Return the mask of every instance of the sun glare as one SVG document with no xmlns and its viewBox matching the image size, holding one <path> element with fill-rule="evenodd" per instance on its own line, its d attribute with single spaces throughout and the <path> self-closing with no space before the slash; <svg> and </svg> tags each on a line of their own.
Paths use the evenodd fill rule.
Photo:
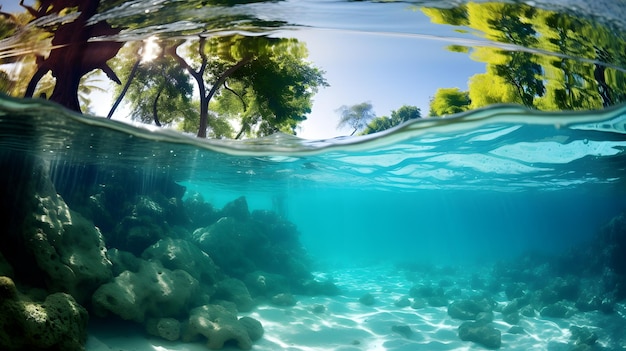
<svg viewBox="0 0 626 351">
<path fill-rule="evenodd" d="M 141 63 L 149 62 L 157 58 L 160 53 L 161 49 L 157 41 L 157 36 L 152 36 L 144 41 L 144 45 L 141 52 L 142 60 L 141 58 Z"/>
</svg>

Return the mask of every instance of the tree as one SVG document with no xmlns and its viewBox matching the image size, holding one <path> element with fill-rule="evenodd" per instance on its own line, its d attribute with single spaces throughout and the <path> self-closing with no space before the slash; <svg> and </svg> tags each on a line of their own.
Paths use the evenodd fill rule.
<svg viewBox="0 0 626 351">
<path fill-rule="evenodd" d="M 383 116 L 374 118 L 361 133 L 363 135 L 370 134 L 382 131 L 394 127 L 410 120 L 421 118 L 421 114 L 420 109 L 415 106 L 404 105 L 398 109 L 391 112 L 391 117 Z"/>
<path fill-rule="evenodd" d="M 305 113 L 310 112 L 311 98 L 320 86 L 327 86 L 322 71 L 312 66 L 306 61 L 307 51 L 303 44 L 294 39 L 269 38 L 261 36 L 249 36 L 233 35 L 209 39 L 202 37 L 188 48 L 195 54 L 195 63 L 189 64 L 177 50 L 183 43 L 179 42 L 167 49 L 167 53 L 173 57 L 196 81 L 200 97 L 200 113 L 198 137 L 206 137 L 209 120 L 209 104 L 214 96 L 219 99 L 231 93 L 241 101 L 240 112 L 227 111 L 238 115 L 241 128 L 236 137 L 240 137 L 245 133 L 251 133 L 253 125 L 259 127 L 255 135 L 267 135 L 280 130 L 289 130 L 293 133 L 298 122 L 306 119 Z M 241 89 L 238 93 L 228 85 Z M 230 102 L 229 107 L 236 106 Z"/>
<path fill-rule="evenodd" d="M 486 63 L 486 71 L 472 76 L 467 87 L 472 109 L 496 103 L 515 103 L 542 110 L 578 110 L 597 109 L 626 101 L 626 72 L 623 68 L 623 53 L 626 49 L 626 34 L 596 23 L 588 19 L 536 8 L 522 3 L 469 3 L 453 9 L 423 9 L 432 22 L 466 26 L 478 31 L 485 39 L 495 42 L 495 45 L 474 47 L 471 51 L 472 59 Z M 496 43 L 505 43 L 508 47 L 502 47 Z M 431 114 L 437 113 L 431 107 Z"/>
<path fill-rule="evenodd" d="M 353 129 L 351 136 L 355 134 L 358 131 L 366 128 L 369 122 L 376 117 L 373 111 L 373 105 L 369 102 L 364 102 L 350 106 L 342 105 L 337 111 L 340 115 L 340 119 L 337 127 L 342 128 L 347 126 Z"/>
<path fill-rule="evenodd" d="M 431 99 L 429 113 L 430 116 L 442 116 L 449 115 L 465 111 L 470 107 L 470 98 L 467 91 L 462 91 L 458 88 L 439 88 Z"/>
<path fill-rule="evenodd" d="M 78 14 L 73 21 L 66 21 L 50 29 L 52 48 L 47 56 L 37 56 L 36 62 L 37 68 L 26 89 L 24 97 L 32 97 L 39 82 L 46 73 L 51 72 L 55 79 L 54 89 L 49 98 L 54 101 L 72 110 L 80 112 L 80 106 L 78 98 L 78 91 L 82 77 L 95 69 L 100 69 L 113 81 L 120 83 L 119 79 L 107 64 L 108 60 L 114 57 L 123 44 L 116 41 L 89 41 L 94 37 L 104 37 L 116 35 L 120 32 L 122 28 L 114 28 L 105 21 L 92 22 L 92 18 L 97 14 L 100 0 L 48 0 L 41 2 L 37 9 L 21 4 L 36 20 L 52 14 L 59 14 L 63 11 L 74 11 Z"/>
</svg>

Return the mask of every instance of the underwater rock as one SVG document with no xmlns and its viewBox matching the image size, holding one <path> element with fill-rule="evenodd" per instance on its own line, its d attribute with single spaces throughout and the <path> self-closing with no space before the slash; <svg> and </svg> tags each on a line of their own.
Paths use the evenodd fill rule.
<svg viewBox="0 0 626 351">
<path fill-rule="evenodd" d="M 413 302 L 411 304 L 411 308 L 414 309 L 421 309 L 425 307 L 426 307 L 427 303 L 425 299 L 421 298 L 413 298 Z"/>
<path fill-rule="evenodd" d="M 103 236 L 93 224 L 78 213 L 70 210 L 62 197 L 58 195 L 48 175 L 48 166 L 41 160 L 24 156 L 23 160 L 12 160 L 18 164 L 6 165 L 7 159 L 2 158 L 3 169 L 13 169 L 0 177 L 0 184 L 11 181 L 11 177 L 20 177 L 12 180 L 13 184 L 8 184 L 9 193 L 0 195 L 1 220 L 4 225 L 4 234 L 0 238 L 0 249 L 6 261 L 13 269 L 14 278 L 21 283 L 46 289 L 50 292 L 65 292 L 70 294 L 80 303 L 89 299 L 98 286 L 112 277 L 111 264 L 107 257 Z"/>
<path fill-rule="evenodd" d="M 204 284 L 212 285 L 222 278 L 220 271 L 208 254 L 203 251 L 191 242 L 181 239 L 164 238 L 147 248 L 142 254 L 142 258 L 146 260 L 157 260 L 166 268 L 172 270 L 180 269 L 185 271 L 200 282 Z"/>
<path fill-rule="evenodd" d="M 290 292 L 290 287 L 287 278 L 281 275 L 260 271 L 256 271 L 246 275 L 243 280 L 252 297 L 264 297 L 269 298 L 277 294 Z"/>
<path fill-rule="evenodd" d="M 311 278 L 310 267 L 310 261 L 298 238 L 298 234 L 294 226 L 275 215 L 269 215 L 263 211 L 259 212 L 255 211 L 247 220 L 241 220 L 234 217 L 223 217 L 208 227 L 196 229 L 191 236 L 193 241 L 214 260 L 217 265 L 229 276 L 244 280 L 247 274 L 257 271 L 263 271 L 284 276 L 293 288 Z"/>
<path fill-rule="evenodd" d="M 505 288 L 505 294 L 508 300 L 512 300 L 516 298 L 519 298 L 525 295 L 525 290 L 526 288 L 524 283 L 517 282 L 507 285 Z"/>
<path fill-rule="evenodd" d="M 438 287 L 434 287 L 430 285 L 415 285 L 410 288 L 409 292 L 409 296 L 414 297 L 427 298 L 435 296 L 443 296 L 444 292 L 442 288 Z"/>
<path fill-rule="evenodd" d="M 552 304 L 546 306 L 540 310 L 541 317 L 554 318 L 568 318 L 572 316 L 575 312 L 571 306 L 560 300 L 559 302 Z"/>
<path fill-rule="evenodd" d="M 238 312 L 246 312 L 251 310 L 254 306 L 254 302 L 245 284 L 241 280 L 234 278 L 227 278 L 217 283 L 215 287 L 215 292 L 212 297 L 212 301 L 216 301 L 223 300 L 232 302 L 236 305 Z"/>
<path fill-rule="evenodd" d="M 86 330 L 88 318 L 87 311 L 75 301 L 71 295 L 64 293 L 55 293 L 47 296 L 43 302 L 36 302 L 18 292 L 12 280 L 7 277 L 0 277 L 0 350 L 49 350 L 80 351 L 84 350 L 83 344 L 87 335 Z"/>
<path fill-rule="evenodd" d="M 103 238 L 99 230 L 79 214 L 70 210 L 62 203 L 56 203 L 52 198 L 41 198 L 41 212 L 34 214 L 35 218 L 29 230 L 24 232 L 27 248 L 35 258 L 38 266 L 46 273 L 46 284 L 50 291 L 61 291 L 69 293 L 80 303 L 84 302 L 91 298 L 91 294 L 103 283 L 112 278 L 112 264 L 107 257 L 107 252 Z"/>
<path fill-rule="evenodd" d="M 519 313 L 517 312 L 513 312 L 508 314 L 503 314 L 502 317 L 503 321 L 504 321 L 509 324 L 513 325 L 519 323 L 519 322 L 521 318 Z"/>
<path fill-rule="evenodd" d="M 113 275 L 116 276 L 120 275 L 124 271 L 138 272 L 142 264 L 145 260 L 139 258 L 132 254 L 132 253 L 114 248 L 110 248 L 107 253 L 109 258 L 112 263 L 112 267 Z"/>
<path fill-rule="evenodd" d="M 247 319 L 243 321 L 237 319 L 236 311 L 231 311 L 220 305 L 203 305 L 192 310 L 188 321 L 185 325 L 183 333 L 182 340 L 186 342 L 194 341 L 203 336 L 207 339 L 207 347 L 210 349 L 221 349 L 226 342 L 234 342 L 240 349 L 249 350 L 252 346 L 252 338 L 247 329 L 250 329 L 254 337 L 259 338 L 259 332 L 257 329 L 258 325 L 253 326 L 253 322 Z"/>
<path fill-rule="evenodd" d="M 180 337 L 181 327 L 181 323 L 177 319 L 169 318 L 151 318 L 146 320 L 146 330 L 148 334 L 160 337 L 167 340 L 172 341 L 177 341 Z"/>
<path fill-rule="evenodd" d="M 443 307 L 448 306 L 449 302 L 447 298 L 444 296 L 433 296 L 426 299 L 426 300 L 430 306 L 435 307 Z"/>
<path fill-rule="evenodd" d="M 250 317 L 246 316 L 239 318 L 239 322 L 246 330 L 249 336 L 252 341 L 257 341 L 263 336 L 264 332 L 261 322 L 255 319 Z"/>
<path fill-rule="evenodd" d="M 596 334 L 588 328 L 586 327 L 571 326 L 570 329 L 571 334 L 570 339 L 577 345 L 588 345 L 590 346 L 595 344 L 598 338 Z"/>
<path fill-rule="evenodd" d="M 13 268 L 3 255 L 1 251 L 0 254 L 0 276 L 5 276 L 12 277 L 14 276 L 14 272 Z"/>
<path fill-rule="evenodd" d="M 392 331 L 401 335 L 406 338 L 410 338 L 413 332 L 412 332 L 411 328 L 407 325 L 393 325 L 391 328 Z"/>
<path fill-rule="evenodd" d="M 508 331 L 508 333 L 513 334 L 526 334 L 526 332 L 523 327 L 519 326 L 512 326 Z"/>
<path fill-rule="evenodd" d="M 407 307 L 411 305 L 411 302 L 408 297 L 404 296 L 402 297 L 400 297 L 395 300 L 394 303 L 395 306 L 400 308 Z"/>
<path fill-rule="evenodd" d="M 245 196 L 242 196 L 228 203 L 224 206 L 220 212 L 220 217 L 231 217 L 239 221 L 246 221 L 250 215 L 247 202 Z"/>
<path fill-rule="evenodd" d="M 190 219 L 190 224 L 192 228 L 197 228 L 206 227 L 216 222 L 221 217 L 217 210 L 210 203 L 206 203 L 200 193 L 194 192 L 187 196 L 183 203 L 183 206 Z"/>
<path fill-rule="evenodd" d="M 234 277 L 243 277 L 248 273 L 261 269 L 254 264 L 253 259 L 260 251 L 265 254 L 263 247 L 266 246 L 262 237 L 258 236 L 251 227 L 231 217 L 223 217 L 209 227 L 196 229 L 192 234 L 192 239 L 203 251 L 207 253 L 222 270 L 227 274 Z"/>
<path fill-rule="evenodd" d="M 325 306 L 321 304 L 315 304 L 312 308 L 312 312 L 316 314 L 318 314 L 325 313 L 327 309 L 326 306 Z"/>
<path fill-rule="evenodd" d="M 144 250 L 161 239 L 168 236 L 169 230 L 158 223 L 147 217 L 140 217 L 128 216 L 123 218 L 115 228 L 112 234 L 107 237 L 107 243 L 113 247 L 130 252 L 139 257 Z"/>
<path fill-rule="evenodd" d="M 371 293 L 367 293 L 360 297 L 358 301 L 362 304 L 367 306 L 371 306 L 375 304 L 376 300 L 374 296 Z"/>
<path fill-rule="evenodd" d="M 271 302 L 273 305 L 285 307 L 295 306 L 297 302 L 296 298 L 291 294 L 287 293 L 281 293 L 276 295 L 271 298 Z"/>
<path fill-rule="evenodd" d="M 96 315 L 103 317 L 111 313 L 124 319 L 139 322 L 144 322 L 145 318 L 174 317 L 184 315 L 191 301 L 195 300 L 198 290 L 198 281 L 188 273 L 182 270 L 170 270 L 161 266 L 160 262 L 150 262 L 142 260 L 138 272 L 124 271 L 109 283 L 100 286 L 93 295 L 92 299 L 93 309 Z"/>
<path fill-rule="evenodd" d="M 579 278 L 573 276 L 569 276 L 565 278 L 561 277 L 556 277 L 550 284 L 540 291 L 539 298 L 543 304 L 551 304 L 563 300 L 576 301 L 580 290 L 580 285 Z"/>
<path fill-rule="evenodd" d="M 458 329 L 458 335 L 461 340 L 474 342 L 488 349 L 497 349 L 501 347 L 501 332 L 495 328 L 491 326 L 475 322 L 463 322 Z"/>
<path fill-rule="evenodd" d="M 453 318 L 463 320 L 475 320 L 478 314 L 482 312 L 490 312 L 493 310 L 493 306 L 487 299 L 483 298 L 472 298 L 470 299 L 460 300 L 452 302 L 448 307 L 448 315 Z"/>
<path fill-rule="evenodd" d="M 536 317 L 537 313 L 535 309 L 532 306 L 528 305 L 523 307 L 519 310 L 519 311 L 521 315 L 528 317 Z"/>
</svg>

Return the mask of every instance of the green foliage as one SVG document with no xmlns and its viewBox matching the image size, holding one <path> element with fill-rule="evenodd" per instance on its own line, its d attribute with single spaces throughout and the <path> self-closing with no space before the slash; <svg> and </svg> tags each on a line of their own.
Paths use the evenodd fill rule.
<svg viewBox="0 0 626 351">
<path fill-rule="evenodd" d="M 115 60 L 116 68 L 122 73 L 125 81 L 131 80 L 126 96 L 130 103 L 130 117 L 145 123 L 154 123 L 158 125 L 170 124 L 178 120 L 191 117 L 191 99 L 193 88 L 189 77 L 184 69 L 174 61 L 172 57 L 161 54 L 151 61 L 139 63 L 134 72 L 134 77 L 132 77 L 133 67 L 139 58 L 138 42 L 124 48 Z M 122 94 L 123 85 L 118 85 L 115 89 L 116 95 Z"/>
<path fill-rule="evenodd" d="M 354 128 L 350 135 L 354 135 L 357 131 L 365 129 L 370 121 L 376 117 L 373 111 L 373 105 L 369 102 L 364 102 L 350 106 L 342 105 L 337 111 L 340 115 L 340 119 L 337 128 L 347 127 Z"/>
<path fill-rule="evenodd" d="M 245 37 L 237 36 L 236 44 L 231 47 L 230 54 L 237 58 L 242 58 L 254 54 L 256 58 L 232 74 L 228 81 L 233 87 L 237 86 L 243 103 L 230 106 L 240 106 L 239 112 L 242 113 L 241 130 L 236 137 L 241 137 L 244 132 L 249 136 L 260 136 L 269 135 L 279 131 L 295 134 L 295 129 L 298 123 L 306 119 L 306 115 L 311 111 L 312 97 L 320 87 L 329 86 L 323 77 L 323 71 L 311 65 L 305 60 L 308 54 L 305 45 L 294 39 L 282 39 L 259 37 Z M 218 103 L 223 95 L 229 95 L 222 90 L 222 94 L 216 98 Z M 235 95 L 233 91 L 229 91 L 231 96 Z"/>
<path fill-rule="evenodd" d="M 534 8 L 522 3 L 470 3 L 451 9 L 439 9 L 431 8 L 422 10 L 435 23 L 465 26 L 481 32 L 484 38 L 499 43 L 513 44 L 525 50 L 505 50 L 497 45 L 476 47 L 471 51 L 472 59 L 486 63 L 486 71 L 470 78 L 467 93 L 471 101 L 471 106 L 442 98 L 445 91 L 439 90 L 431 102 L 430 115 L 440 115 L 457 112 L 464 109 L 481 107 L 496 103 L 515 103 L 543 110 L 577 110 L 596 109 L 626 101 L 626 72 L 615 67 L 626 67 L 626 34 L 597 24 L 590 20 L 556 12 Z M 546 55 L 539 52 L 553 52 L 558 55 Z M 461 51 L 456 47 L 449 47 L 453 51 Z"/>
<path fill-rule="evenodd" d="M 420 109 L 415 106 L 404 105 L 398 109 L 391 112 L 391 117 L 383 116 L 374 118 L 360 134 L 362 135 L 371 134 L 389 129 L 410 120 L 415 119 L 421 118 L 421 113 Z"/>
<path fill-rule="evenodd" d="M 468 92 L 462 91 L 458 88 L 439 88 L 431 99 L 430 101 L 429 116 L 445 116 L 465 111 L 469 108 L 470 102 L 470 98 Z"/>
</svg>

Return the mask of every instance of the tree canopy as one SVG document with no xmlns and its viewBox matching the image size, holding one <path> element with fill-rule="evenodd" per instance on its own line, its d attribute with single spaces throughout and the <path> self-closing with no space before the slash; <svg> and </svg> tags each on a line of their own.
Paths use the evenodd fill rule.
<svg viewBox="0 0 626 351">
<path fill-rule="evenodd" d="M 430 99 L 429 114 L 431 116 L 443 116 L 457 113 L 465 111 L 470 107 L 470 98 L 468 92 L 462 91 L 458 88 L 439 88 L 435 93 L 435 95 Z"/>
<path fill-rule="evenodd" d="M 450 9 L 426 8 L 421 10 L 435 23 L 448 24 L 468 27 L 482 33 L 483 37 L 497 44 L 490 46 L 479 46 L 471 49 L 471 58 L 486 64 L 486 71 L 470 77 L 467 92 L 452 87 L 439 89 L 431 101 L 431 115 L 441 115 L 458 112 L 465 109 L 481 107 L 496 103 L 516 103 L 531 108 L 545 110 L 568 110 L 597 109 L 626 101 L 626 72 L 618 67 L 625 66 L 626 37 L 623 33 L 613 32 L 610 28 L 596 25 L 590 21 L 567 14 L 540 9 L 521 3 L 469 3 Z M 467 100 L 460 99 L 462 95 L 468 96 Z M 497 43 L 507 44 L 507 49 Z M 557 53 L 552 55 L 543 53 Z"/>
<path fill-rule="evenodd" d="M 348 127 L 353 129 L 350 135 L 354 135 L 358 131 L 365 129 L 370 121 L 376 117 L 373 109 L 373 105 L 369 102 L 364 102 L 350 106 L 344 105 L 335 111 L 339 112 L 340 118 L 337 127 L 339 128 Z"/>
<path fill-rule="evenodd" d="M 15 79 L 5 73 L 0 90 L 27 97 L 43 96 L 75 111 L 87 110 L 88 95 L 79 96 L 79 91 L 88 92 L 99 87 L 85 82 L 97 70 L 104 72 L 109 78 L 120 85 L 116 90 L 119 97 L 111 110 L 111 114 L 123 98 L 128 99 L 132 118 L 159 125 L 176 122 L 183 130 L 196 127 L 197 136 L 216 135 L 223 137 L 262 136 L 278 131 L 294 133 L 298 123 L 304 120 L 311 109 L 311 99 L 318 89 L 328 85 L 321 71 L 306 60 L 308 53 L 304 44 L 292 39 L 272 38 L 260 35 L 204 35 L 208 31 L 245 26 L 247 32 L 261 31 L 282 26 L 282 22 L 261 20 L 244 11 L 219 11 L 224 8 L 254 1 L 224 0 L 195 0 L 165 3 L 154 11 L 145 11 L 139 6 L 128 8 L 124 16 L 115 15 L 125 0 L 41 0 L 30 6 L 21 4 L 27 13 L 17 16 L 0 12 L 0 35 L 4 38 L 19 32 L 34 36 L 50 44 L 41 50 L 30 49 L 37 54 L 19 57 L 22 63 L 30 59 L 29 70 L 23 70 L 28 79 Z M 153 62 L 141 63 L 139 49 L 135 42 L 117 38 L 123 30 L 141 34 L 150 26 L 183 21 L 196 21 L 168 32 L 167 36 L 182 35 L 195 40 L 160 39 L 161 53 Z M 61 20 L 40 25 L 41 19 L 56 14 Z M 238 127 L 238 133 L 228 126 L 232 123 Z M 241 104 L 229 103 L 234 96 Z M 194 117 L 192 104 L 198 107 Z M 27 31 L 21 29 L 32 22 Z M 191 81 L 197 83 L 195 92 Z M 209 106 L 216 110 L 210 113 Z"/>
<path fill-rule="evenodd" d="M 394 127 L 410 120 L 421 118 L 421 112 L 419 108 L 415 106 L 403 105 L 397 110 L 393 110 L 391 113 L 391 117 L 383 116 L 374 118 L 366 127 L 361 133 L 362 135 L 371 134 L 385 130 Z"/>
</svg>

